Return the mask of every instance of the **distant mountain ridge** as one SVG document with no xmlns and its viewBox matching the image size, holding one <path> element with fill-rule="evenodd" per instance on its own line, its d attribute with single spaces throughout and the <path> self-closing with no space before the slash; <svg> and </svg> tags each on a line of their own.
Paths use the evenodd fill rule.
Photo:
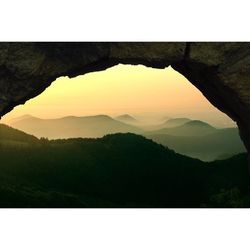
<svg viewBox="0 0 250 250">
<path fill-rule="evenodd" d="M 179 136 L 197 136 L 201 135 L 201 136 L 212 133 L 216 131 L 216 128 L 215 128 L 209 124 L 202 121 L 196 120 L 191 120 L 181 125 L 174 127 L 164 128 L 157 130 L 148 132 L 148 134 L 165 134 Z"/>
<path fill-rule="evenodd" d="M 160 129 L 176 127 L 182 125 L 183 125 L 188 122 L 193 120 L 186 118 L 167 118 L 163 120 L 165 121 L 163 122 L 158 124 L 143 126 L 144 129 L 150 131 L 160 130 Z"/>
<path fill-rule="evenodd" d="M 128 132 L 142 135 L 174 150 L 179 153 L 205 161 L 211 161 L 217 159 L 222 159 L 246 151 L 244 145 L 239 136 L 238 128 L 218 129 L 203 121 L 197 120 L 192 120 L 188 118 L 179 118 L 171 119 L 165 122 L 169 127 L 147 131 L 142 129 L 138 126 L 132 125 L 127 122 L 121 122 L 107 115 L 86 116 L 80 117 L 72 116 L 68 116 L 56 119 L 42 119 L 28 115 L 26 115 L 13 120 L 12 126 L 26 133 L 31 134 L 39 138 L 44 137 L 51 139 L 72 138 L 100 138 L 107 134 L 124 133 L 128 133 Z M 122 115 L 122 118 L 133 120 L 133 117 L 129 115 Z M 182 124 L 178 126 L 172 127 L 173 124 Z"/>
<path fill-rule="evenodd" d="M 115 119 L 122 122 L 130 124 L 133 124 L 134 125 L 139 123 L 139 121 L 132 116 L 128 114 L 123 114 L 125 115 L 116 116 Z"/>
<path fill-rule="evenodd" d="M 228 128 L 218 129 L 205 122 L 197 120 L 192 120 L 180 126 L 168 128 L 147 132 L 144 135 L 154 141 L 170 148 L 181 154 L 200 159 L 204 161 L 210 161 L 225 157 L 226 156 L 231 156 L 239 153 L 246 152 L 244 145 L 239 136 L 238 128 Z"/>
<path fill-rule="evenodd" d="M 168 127 L 174 127 L 178 126 L 183 125 L 188 122 L 192 120 L 188 118 L 173 118 L 171 119 L 167 119 L 162 125 L 162 126 L 170 128 Z"/>
<path fill-rule="evenodd" d="M 87 137 L 101 137 L 107 134 L 113 133 L 124 132 L 138 133 L 142 133 L 142 130 L 132 125 L 127 124 L 116 120 L 106 115 L 97 115 L 95 116 L 82 116 L 84 117 L 69 116 L 56 119 L 41 119 L 36 117 L 28 116 L 18 120 L 11 123 L 11 127 L 12 126 L 25 132 L 36 136 L 37 137 L 46 137 L 52 139 L 66 138 Z"/>
<path fill-rule="evenodd" d="M 12 124 L 14 124 L 12 123 L 18 122 L 25 119 L 31 119 L 29 118 L 36 119 L 40 119 L 38 118 L 28 114 L 26 114 L 15 118 L 13 118 L 7 123 Z"/>
</svg>

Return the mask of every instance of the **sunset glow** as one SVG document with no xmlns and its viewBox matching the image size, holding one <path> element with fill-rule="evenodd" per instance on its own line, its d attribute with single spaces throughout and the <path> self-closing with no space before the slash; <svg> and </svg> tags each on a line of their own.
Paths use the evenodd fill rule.
<svg viewBox="0 0 250 250">
<path fill-rule="evenodd" d="M 13 118 L 26 114 L 28 114 L 42 118 L 56 118 L 71 115 L 80 116 L 101 114 L 116 115 L 127 113 L 137 115 L 141 115 L 146 113 L 168 115 L 170 116 L 187 115 L 199 118 L 200 114 L 210 114 L 210 116 L 222 118 L 228 120 L 226 116 L 212 106 L 196 87 L 195 87 L 183 76 L 169 67 L 165 69 L 155 69 L 142 66 L 118 65 L 103 71 L 90 73 L 70 79 L 67 77 L 60 77 L 55 81 L 40 95 L 26 102 L 25 105 L 19 105 L 14 110 L 3 117 L 3 122 Z"/>
</svg>

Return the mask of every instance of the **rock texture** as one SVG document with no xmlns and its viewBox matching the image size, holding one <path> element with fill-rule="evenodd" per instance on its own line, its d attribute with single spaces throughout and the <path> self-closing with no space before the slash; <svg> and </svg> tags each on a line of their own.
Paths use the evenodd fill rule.
<svg viewBox="0 0 250 250">
<path fill-rule="evenodd" d="M 107 43 L 103 42 L 84 43 L 18 43 L 0 43 L 0 116 L 6 113 L 14 107 L 39 94 L 55 80 L 58 76 L 67 76 L 71 77 L 87 73 L 93 71 L 102 70 L 119 63 L 130 64 L 142 64 L 146 66 L 158 68 L 164 68 L 170 65 L 176 70 L 182 74 L 203 93 L 212 104 L 236 121 L 240 129 L 241 137 L 250 153 L 250 43 L 197 43 L 193 42 L 189 43 L 148 42 L 113 42 Z"/>
</svg>

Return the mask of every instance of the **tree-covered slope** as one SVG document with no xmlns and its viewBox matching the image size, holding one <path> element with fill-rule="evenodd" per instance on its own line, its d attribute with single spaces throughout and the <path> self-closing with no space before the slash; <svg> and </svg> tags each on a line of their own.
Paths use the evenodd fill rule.
<svg viewBox="0 0 250 250">
<path fill-rule="evenodd" d="M 228 160 L 206 163 L 179 154 L 142 136 L 128 133 L 108 135 L 97 139 L 80 139 L 49 140 L 43 139 L 28 143 L 26 147 L 2 145 L 0 152 L 0 207 L 175 207 L 226 206 L 236 204 L 235 206 L 249 206 L 248 199 L 248 180 L 246 155 L 241 155 Z M 230 198 L 233 202 L 229 203 L 219 197 L 226 197 L 233 190 L 238 194 Z"/>
<path fill-rule="evenodd" d="M 0 144 L 9 142 L 9 143 L 13 142 L 14 143 L 27 143 L 38 142 L 38 140 L 36 137 L 23 132 L 23 131 L 18 130 L 8 126 L 9 125 L 1 124 L 0 122 Z"/>
</svg>

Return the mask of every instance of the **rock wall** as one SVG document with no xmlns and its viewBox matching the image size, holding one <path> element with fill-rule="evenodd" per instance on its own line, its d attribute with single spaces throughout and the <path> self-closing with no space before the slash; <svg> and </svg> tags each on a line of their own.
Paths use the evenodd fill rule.
<svg viewBox="0 0 250 250">
<path fill-rule="evenodd" d="M 240 135 L 250 153 L 250 43 L 209 43 L 189 42 L 185 43 L 153 42 L 104 42 L 50 43 L 27 43 L 15 42 L 13 43 L 0 43 L 0 115 L 7 113 L 16 106 L 39 94 L 55 80 L 58 76 L 67 76 L 72 77 L 94 71 L 102 70 L 119 63 L 130 64 L 142 64 L 149 67 L 164 68 L 170 65 L 176 70 L 182 74 L 194 85 L 200 90 L 213 105 L 228 115 L 237 122 L 240 130 Z"/>
</svg>

